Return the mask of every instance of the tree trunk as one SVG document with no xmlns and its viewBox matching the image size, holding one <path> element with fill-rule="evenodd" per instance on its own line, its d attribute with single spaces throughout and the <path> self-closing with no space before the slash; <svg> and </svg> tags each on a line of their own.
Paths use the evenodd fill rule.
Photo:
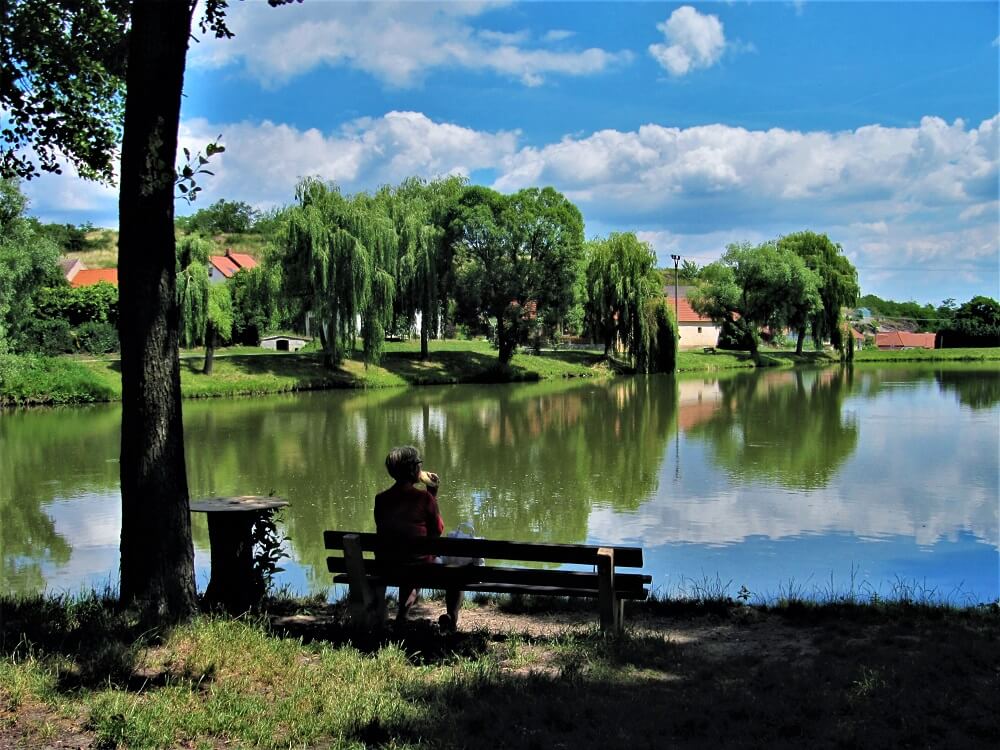
<svg viewBox="0 0 1000 750">
<path fill-rule="evenodd" d="M 216 331 L 215 327 L 212 323 L 208 323 L 206 327 L 206 349 L 203 370 L 203 374 L 208 375 L 212 374 L 214 362 L 214 355 L 216 344 Z"/>
<path fill-rule="evenodd" d="M 804 325 L 798 329 L 797 333 L 796 354 L 800 356 L 803 352 L 804 337 L 806 333 L 806 329 Z"/>
<path fill-rule="evenodd" d="M 318 327 L 319 336 L 323 353 L 323 364 L 326 369 L 334 369 L 335 366 L 334 361 L 329 349 L 327 336 L 325 330 L 325 324 L 321 321 Z"/>
<path fill-rule="evenodd" d="M 499 363 L 506 366 L 512 358 L 514 351 L 514 342 L 512 339 L 512 330 L 506 326 L 504 320 L 502 311 L 497 317 L 497 339 L 499 354 Z"/>
<path fill-rule="evenodd" d="M 184 455 L 178 350 L 179 315 L 175 294 L 174 205 L 174 170 L 184 69 L 193 3 L 134 0 L 129 40 L 124 135 L 121 164 L 119 256 L 120 296 L 119 332 L 121 344 L 122 389 L 121 478 L 122 510 L 120 597 L 124 603 L 138 604 L 147 616 L 177 621 L 192 615 L 197 607 L 188 491 Z"/>
<path fill-rule="evenodd" d="M 432 320 L 430 299 L 430 295 L 426 294 L 424 301 L 423 309 L 421 312 L 421 329 L 420 333 L 421 339 L 421 360 L 425 361 L 429 359 L 429 347 L 428 343 L 429 333 L 429 328 L 432 324 Z"/>
</svg>

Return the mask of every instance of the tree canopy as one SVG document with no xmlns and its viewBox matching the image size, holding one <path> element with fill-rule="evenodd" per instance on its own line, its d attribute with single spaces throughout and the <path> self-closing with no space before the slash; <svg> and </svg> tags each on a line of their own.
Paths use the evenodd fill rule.
<svg viewBox="0 0 1000 750">
<path fill-rule="evenodd" d="M 33 319 L 36 299 L 44 288 L 65 284 L 58 266 L 59 250 L 55 243 L 37 230 L 37 225 L 24 217 L 27 201 L 14 180 L 0 180 L 0 354 L 10 348 L 21 332 Z"/>
<path fill-rule="evenodd" d="M 0 105 L 6 121 L 0 129 L 0 175 L 31 179 L 43 172 L 61 172 L 63 155 L 84 177 L 112 183 L 115 158 L 122 134 L 124 81 L 129 4 L 128 0 L 10 0 L 4 3 L 0 44 Z"/>
<path fill-rule="evenodd" d="M 736 330 L 746 342 L 755 361 L 759 361 L 759 340 L 762 327 L 778 328 L 819 309 L 822 303 L 819 293 L 820 280 L 817 274 L 809 269 L 797 254 L 775 242 L 768 242 L 757 246 L 746 244 L 730 244 L 721 260 L 704 267 L 701 272 L 701 284 L 690 296 L 692 306 L 696 311 Z"/>
<path fill-rule="evenodd" d="M 807 326 L 811 326 L 814 341 L 818 342 L 828 336 L 835 347 L 840 348 L 841 340 L 841 307 L 856 305 L 860 289 L 856 270 L 842 250 L 840 245 L 832 242 L 826 234 L 818 234 L 808 230 L 781 237 L 778 241 L 779 248 L 790 250 L 804 260 L 807 267 L 819 276 L 819 291 L 822 307 L 811 311 L 808 306 L 799 308 L 788 320 L 788 325 L 798 331 L 797 352 L 801 353 Z"/>
<path fill-rule="evenodd" d="M 500 364 L 509 363 L 519 341 L 523 341 L 530 318 L 536 316 L 552 324 L 567 315 L 573 303 L 573 293 L 583 249 L 583 221 L 579 211 L 569 200 L 552 188 L 532 188 L 507 196 L 485 187 L 474 186 L 466 189 L 459 201 L 453 228 L 457 240 L 455 264 L 456 293 L 459 314 L 473 323 L 484 317 L 494 320 Z"/>
<path fill-rule="evenodd" d="M 586 295 L 585 310 L 587 327 L 604 346 L 605 355 L 609 354 L 619 341 L 635 362 L 647 336 L 645 309 L 647 302 L 656 296 L 662 296 L 661 279 L 655 272 L 655 256 L 648 244 L 638 240 L 634 233 L 612 233 L 608 238 L 591 240 L 586 245 L 585 287 Z"/>
</svg>

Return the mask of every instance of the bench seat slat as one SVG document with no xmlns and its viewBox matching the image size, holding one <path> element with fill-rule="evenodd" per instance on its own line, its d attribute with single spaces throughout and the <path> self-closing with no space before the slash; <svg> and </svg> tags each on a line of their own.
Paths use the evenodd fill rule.
<svg viewBox="0 0 1000 750">
<path fill-rule="evenodd" d="M 436 586 L 457 585 L 463 588 L 476 584 L 505 584 L 531 586 L 547 586 L 559 588 L 591 589 L 596 593 L 598 589 L 598 574 L 593 572 L 480 566 L 453 566 L 426 564 L 407 565 L 395 563 L 380 563 L 376 560 L 365 560 L 365 571 L 368 576 L 376 576 L 389 585 L 397 585 L 401 582 L 425 586 Z M 651 581 L 651 576 L 637 573 L 615 573 L 615 590 L 622 593 L 639 591 Z M 347 573 L 346 559 L 340 557 L 330 557 L 326 559 L 330 573 Z"/>
<path fill-rule="evenodd" d="M 510 560 L 592 565 L 597 563 L 598 546 L 570 544 L 538 543 L 528 543 L 481 539 L 463 539 L 443 537 L 424 537 L 408 540 L 403 543 L 393 542 L 394 550 L 400 550 L 404 544 L 409 552 L 420 555 L 444 555 L 468 557 L 480 557 L 496 560 Z M 327 531 L 323 532 L 325 547 L 329 550 L 341 550 L 343 546 L 343 537 L 349 534 L 357 534 L 363 551 L 373 552 L 384 539 L 371 532 Z M 626 567 L 641 568 L 643 564 L 643 551 L 641 547 L 614 547 L 615 568 Z"/>
<path fill-rule="evenodd" d="M 464 585 L 463 590 L 468 592 L 557 596 L 564 597 L 583 597 L 598 598 L 598 593 L 597 589 L 581 588 L 565 588 L 553 586 L 523 585 L 504 583 L 478 583 Z M 642 589 L 633 591 L 627 590 L 615 592 L 620 599 L 637 600 L 645 600 L 648 596 L 648 590 Z M 368 579 L 375 585 L 394 585 L 391 581 L 374 575 Z M 348 575 L 344 574 L 334 575 L 334 583 L 349 583 Z"/>
</svg>

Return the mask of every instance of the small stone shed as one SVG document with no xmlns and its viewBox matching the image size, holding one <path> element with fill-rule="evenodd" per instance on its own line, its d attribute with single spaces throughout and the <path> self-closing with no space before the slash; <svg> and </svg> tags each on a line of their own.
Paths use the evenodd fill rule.
<svg viewBox="0 0 1000 750">
<path fill-rule="evenodd" d="M 311 338 L 292 334 L 269 334 L 261 338 L 260 345 L 262 348 L 280 351 L 285 351 L 296 352 L 302 348 L 311 341 Z"/>
</svg>

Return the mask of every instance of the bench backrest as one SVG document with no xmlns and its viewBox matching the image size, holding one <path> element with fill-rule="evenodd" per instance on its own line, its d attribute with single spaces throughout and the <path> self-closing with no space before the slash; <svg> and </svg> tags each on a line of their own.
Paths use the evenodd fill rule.
<svg viewBox="0 0 1000 750">
<path fill-rule="evenodd" d="M 441 537 L 418 537 L 401 542 L 394 539 L 391 543 L 394 552 L 407 554 L 483 558 L 494 560 L 525 561 L 573 564 L 597 565 L 599 546 L 574 544 L 528 543 L 497 540 Z M 343 550 L 343 536 L 354 534 L 358 535 L 362 551 L 375 552 L 385 543 L 385 538 L 373 533 L 326 530 L 324 534 L 325 548 L 331 550 Z M 643 563 L 642 547 L 614 547 L 614 567 L 642 568 Z"/>
</svg>

